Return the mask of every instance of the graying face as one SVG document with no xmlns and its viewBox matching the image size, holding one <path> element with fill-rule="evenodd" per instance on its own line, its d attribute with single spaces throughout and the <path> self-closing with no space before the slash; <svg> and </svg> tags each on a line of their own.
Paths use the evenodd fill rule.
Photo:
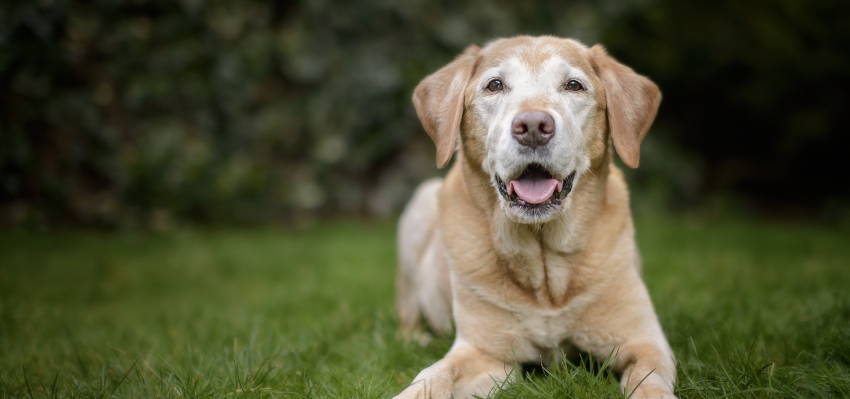
<svg viewBox="0 0 850 399">
<path fill-rule="evenodd" d="M 502 208 L 511 220 L 522 223 L 541 223 L 551 220 L 569 204 L 569 192 L 591 165 L 588 145 L 594 132 L 592 128 L 594 120 L 605 115 L 599 111 L 596 81 L 574 60 L 570 60 L 569 54 L 583 54 L 587 49 L 575 41 L 561 40 L 555 43 L 527 42 L 513 46 L 489 46 L 482 50 L 482 67 L 469 82 L 475 87 L 470 106 L 486 134 L 482 168 L 490 174 Z M 566 53 L 563 46 L 573 46 Z"/>
</svg>

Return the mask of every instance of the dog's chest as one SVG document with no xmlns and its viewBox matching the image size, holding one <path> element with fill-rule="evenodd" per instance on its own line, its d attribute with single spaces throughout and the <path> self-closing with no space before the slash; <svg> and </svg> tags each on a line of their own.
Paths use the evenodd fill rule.
<svg viewBox="0 0 850 399">
<path fill-rule="evenodd" d="M 510 262 L 508 267 L 512 269 L 516 287 L 525 293 L 528 301 L 513 304 L 513 311 L 523 338 L 539 349 L 554 349 L 559 347 L 569 336 L 578 314 L 588 302 L 589 292 L 577 292 L 576 285 L 570 285 L 570 279 L 581 278 L 576 272 L 572 260 L 541 248 L 540 253 Z"/>
<path fill-rule="evenodd" d="M 524 339 L 540 350 L 549 351 L 559 349 L 570 337 L 574 329 L 576 320 L 588 301 L 588 296 L 576 297 L 566 305 L 557 309 L 532 306 L 527 307 L 515 313 L 520 331 Z"/>
<path fill-rule="evenodd" d="M 568 336 L 568 328 L 567 317 L 560 315 L 554 316 L 538 314 L 527 315 L 522 319 L 521 324 L 527 339 L 532 342 L 534 346 L 543 349 L 553 349 L 559 346 Z"/>
</svg>

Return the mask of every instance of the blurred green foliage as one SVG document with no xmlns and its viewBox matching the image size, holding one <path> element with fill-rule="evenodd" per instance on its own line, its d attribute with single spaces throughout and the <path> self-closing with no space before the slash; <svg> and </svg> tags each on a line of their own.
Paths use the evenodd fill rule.
<svg viewBox="0 0 850 399">
<path fill-rule="evenodd" d="M 850 215 L 850 186 L 842 183 L 850 137 L 844 131 L 850 122 L 850 58 L 844 49 L 850 48 L 850 33 L 846 16 L 850 14 L 850 2 L 822 0 L 739 1 L 727 0 L 685 2 L 670 0 L 653 0 L 627 10 L 607 22 L 600 40 L 613 49 L 615 54 L 655 80 L 662 88 L 665 97 L 652 135 L 667 145 L 645 147 L 646 151 L 667 150 L 664 154 L 647 154 L 646 162 L 663 166 L 637 176 L 646 179 L 652 176 L 667 175 L 675 195 L 691 204 L 717 192 L 731 193 L 762 209 L 809 216 L 820 213 L 835 219 L 835 209 Z"/>
<path fill-rule="evenodd" d="M 213 222 L 265 222 L 333 212 L 379 215 L 398 211 L 419 179 L 434 173 L 431 147 L 415 117 L 408 97 L 414 85 L 469 44 L 518 33 L 568 35 L 589 43 L 602 42 L 619 58 L 659 82 L 666 95 L 658 126 L 650 136 L 637 189 L 653 190 L 666 200 L 689 205 L 714 192 L 728 190 L 772 200 L 791 183 L 814 187 L 827 183 L 823 172 L 837 162 L 849 139 L 836 128 L 845 124 L 850 70 L 845 68 L 849 34 L 842 19 L 848 5 L 815 1 L 679 3 L 671 0 L 580 2 L 565 5 L 552 1 L 297 1 L 89 1 L 40 0 L 3 5 L 0 16 L 0 221 L 8 224 L 47 225 L 62 224 L 167 226 L 176 221 Z M 791 199 L 810 207 L 846 199 L 848 188 L 832 186 Z"/>
</svg>

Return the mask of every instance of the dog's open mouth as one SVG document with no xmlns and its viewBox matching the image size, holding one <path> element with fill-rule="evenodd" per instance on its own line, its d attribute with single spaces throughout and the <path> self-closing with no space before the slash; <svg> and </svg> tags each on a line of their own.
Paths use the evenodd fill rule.
<svg viewBox="0 0 850 399">
<path fill-rule="evenodd" d="M 500 194 L 513 205 L 528 207 L 543 207 L 551 205 L 558 205 L 571 192 L 575 175 L 575 170 L 562 180 L 555 179 L 552 174 L 541 165 L 537 164 L 529 164 L 521 174 L 505 183 L 498 175 L 494 175 Z"/>
</svg>

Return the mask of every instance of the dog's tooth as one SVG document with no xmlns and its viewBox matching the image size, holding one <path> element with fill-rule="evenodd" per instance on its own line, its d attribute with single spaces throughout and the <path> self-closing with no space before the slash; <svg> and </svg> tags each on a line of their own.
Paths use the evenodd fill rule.
<svg viewBox="0 0 850 399">
<path fill-rule="evenodd" d="M 514 190 L 512 182 L 510 183 L 508 183 L 507 188 L 508 196 L 512 196 L 514 192 Z"/>
<path fill-rule="evenodd" d="M 558 181 L 556 189 L 556 192 L 561 192 L 563 187 L 563 181 Z"/>
</svg>

